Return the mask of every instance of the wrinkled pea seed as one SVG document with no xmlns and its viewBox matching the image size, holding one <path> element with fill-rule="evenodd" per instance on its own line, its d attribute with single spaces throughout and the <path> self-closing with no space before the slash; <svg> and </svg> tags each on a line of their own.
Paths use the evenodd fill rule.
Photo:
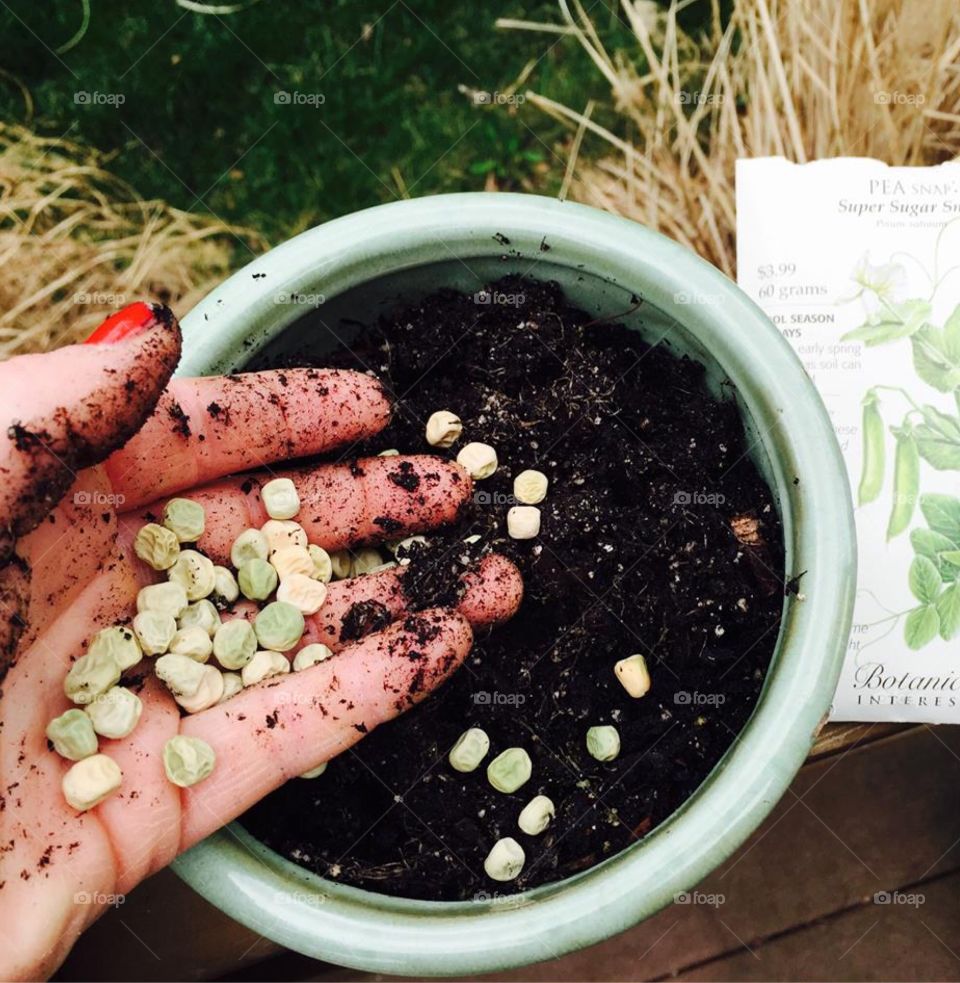
<svg viewBox="0 0 960 983">
<path fill-rule="evenodd" d="M 223 675 L 215 666 L 205 664 L 202 668 L 202 677 L 196 693 L 191 696 L 181 696 L 175 697 L 177 703 L 189 713 L 196 713 L 215 705 L 220 702 L 224 692 L 225 686 Z"/>
<path fill-rule="evenodd" d="M 490 747 L 489 737 L 483 729 L 474 727 L 463 732 L 449 752 L 448 759 L 451 766 L 459 772 L 466 773 L 474 771 L 480 764 L 488 752 Z"/>
<path fill-rule="evenodd" d="M 292 665 L 293 671 L 301 671 L 328 659 L 332 657 L 334 653 L 329 647 L 321 643 L 312 643 L 299 650 L 295 656 Z"/>
<path fill-rule="evenodd" d="M 258 559 L 254 559 L 245 562 L 238 570 L 238 587 L 245 597 L 252 600 L 266 600 L 276 588 L 279 582 L 279 578 L 276 570 L 269 562 Z"/>
<path fill-rule="evenodd" d="M 219 703 L 223 703 L 235 696 L 243 689 L 243 683 L 240 674 L 235 672 L 222 672 L 224 688 Z"/>
<path fill-rule="evenodd" d="M 163 517 L 163 525 L 175 534 L 179 542 L 195 543 L 202 536 L 205 530 L 205 510 L 200 504 L 186 498 L 175 498 L 170 500 L 164 508 Z"/>
<path fill-rule="evenodd" d="M 155 666 L 155 673 L 168 688 L 175 698 L 180 697 L 193 697 L 197 692 L 203 679 L 204 665 L 182 655 L 166 654 L 157 659 Z"/>
<path fill-rule="evenodd" d="M 354 553 L 351 559 L 350 570 L 350 577 L 357 577 L 373 572 L 377 568 L 383 565 L 383 558 L 377 549 L 365 548 Z"/>
<path fill-rule="evenodd" d="M 526 540 L 535 538 L 540 533 L 541 523 L 541 512 L 536 506 L 513 506 L 507 512 L 507 530 L 510 537 L 517 540 Z"/>
<path fill-rule="evenodd" d="M 159 571 L 167 570 L 175 562 L 180 551 L 179 539 L 170 529 L 155 523 L 148 523 L 139 530 L 134 541 L 134 550 L 137 556 L 153 569 Z"/>
<path fill-rule="evenodd" d="M 491 785 L 499 791 L 509 794 L 514 792 L 530 779 L 532 772 L 532 762 L 525 749 L 518 747 L 510 747 L 491 761 L 487 768 L 487 778 Z"/>
<path fill-rule="evenodd" d="M 642 654 L 636 654 L 619 661 L 614 666 L 615 674 L 622 685 L 631 697 L 638 698 L 643 696 L 650 690 L 651 680 L 645 659 Z"/>
<path fill-rule="evenodd" d="M 157 611 L 146 610 L 137 614 L 133 620 L 132 626 L 143 653 L 151 656 L 160 655 L 166 652 L 177 630 L 177 623 L 172 615 Z"/>
<path fill-rule="evenodd" d="M 315 579 L 321 582 L 326 583 L 330 581 L 333 573 L 331 557 L 322 547 L 311 543 L 307 548 L 314 565 L 313 571 L 310 575 Z"/>
<path fill-rule="evenodd" d="M 300 511 L 300 499 L 292 480 L 288 478 L 276 478 L 266 483 L 261 490 L 261 498 L 268 515 L 273 519 L 280 520 L 290 520 Z"/>
<path fill-rule="evenodd" d="M 600 762 L 613 761 L 619 754 L 621 745 L 619 734 L 616 728 L 610 725 L 591 726 L 586 732 L 586 743 L 587 749 L 591 756 Z"/>
<path fill-rule="evenodd" d="M 278 549 L 288 546 L 300 546 L 305 548 L 308 543 L 307 533 L 299 523 L 289 520 L 280 520 L 270 519 L 261 527 L 261 531 L 267 539 L 269 551 L 268 556 Z"/>
<path fill-rule="evenodd" d="M 213 637 L 213 652 L 219 663 L 226 669 L 239 670 L 249 663 L 257 649 L 257 641 L 253 626 L 244 619 L 235 619 L 222 624 Z"/>
<path fill-rule="evenodd" d="M 258 613 L 254 622 L 254 629 L 259 643 L 262 648 L 280 652 L 284 652 L 295 646 L 302 636 L 305 628 L 304 616 L 294 605 L 281 601 L 276 601 L 269 604 Z"/>
<path fill-rule="evenodd" d="M 183 587 L 189 600 L 194 601 L 205 597 L 213 591 L 216 581 L 214 565 L 210 559 L 193 550 L 182 550 L 173 566 L 167 572 L 168 577 L 171 582 L 178 583 Z"/>
<path fill-rule="evenodd" d="M 241 676 L 244 687 L 251 686 L 270 678 L 290 672 L 290 664 L 286 658 L 278 652 L 269 650 L 258 650 L 250 661 L 241 671 Z"/>
<path fill-rule="evenodd" d="M 314 570 L 314 561 L 307 548 L 298 546 L 290 546 L 278 549 L 270 556 L 270 563 L 276 570 L 281 581 L 293 574 L 300 574 L 312 577 Z"/>
<path fill-rule="evenodd" d="M 513 880 L 519 875 L 525 862 L 525 854 L 523 849 L 517 841 L 511 837 L 504 837 L 496 842 L 484 862 L 484 869 L 488 877 L 499 882 L 505 882 Z"/>
<path fill-rule="evenodd" d="M 133 629 L 122 626 L 114 626 L 100 631 L 95 635 L 87 650 L 88 654 L 108 653 L 114 660 L 122 672 L 140 663 L 143 654 Z"/>
<path fill-rule="evenodd" d="M 479 442 L 471 442 L 463 447 L 457 456 L 457 463 L 464 467 L 473 479 L 480 480 L 488 478 L 498 469 L 498 459 L 495 449 L 490 445 Z"/>
<path fill-rule="evenodd" d="M 315 615 L 323 605 L 327 594 L 327 589 L 325 584 L 306 575 L 296 573 L 289 575 L 282 579 L 276 595 L 278 601 L 289 603 L 298 609 L 303 615 Z"/>
<path fill-rule="evenodd" d="M 85 811 L 96 806 L 119 788 L 122 782 L 122 772 L 116 762 L 105 754 L 97 753 L 74 764 L 64 775 L 62 781 L 62 789 L 64 797 L 69 805 L 78 811 Z"/>
<path fill-rule="evenodd" d="M 214 572 L 215 577 L 213 593 L 228 604 L 233 604 L 239 598 L 239 587 L 233 572 L 221 565 L 214 565 Z"/>
<path fill-rule="evenodd" d="M 331 562 L 332 575 L 333 579 L 340 580 L 349 578 L 351 575 L 352 558 L 348 550 L 340 550 L 329 554 Z"/>
<path fill-rule="evenodd" d="M 324 761 L 324 763 L 298 776 L 302 779 L 313 779 L 322 775 L 327 769 L 328 763 Z"/>
<path fill-rule="evenodd" d="M 150 610 L 171 615 L 175 619 L 179 617 L 189 603 L 186 592 L 182 584 L 174 582 L 168 582 L 146 586 L 139 591 L 137 597 L 137 608 L 138 612 Z"/>
<path fill-rule="evenodd" d="M 111 653 L 104 648 L 95 653 L 89 652 L 77 660 L 71 668 L 64 681 L 64 692 L 71 701 L 80 705 L 87 704 L 116 684 L 120 679 L 122 671 Z"/>
<path fill-rule="evenodd" d="M 463 430 L 462 422 L 457 415 L 447 410 L 433 412 L 427 421 L 425 434 L 427 442 L 432 446 L 447 448 L 451 447 L 461 435 Z"/>
<path fill-rule="evenodd" d="M 555 807 L 553 801 L 545 795 L 537 795 L 524 807 L 518 818 L 518 825 L 521 831 L 529 835 L 538 835 L 546 829 L 555 816 Z"/>
<path fill-rule="evenodd" d="M 377 456 L 384 457 L 399 456 L 399 450 L 395 449 L 387 449 L 379 452 Z"/>
<path fill-rule="evenodd" d="M 261 530 L 250 528 L 240 534 L 233 543 L 230 556 L 233 567 L 238 569 L 249 560 L 256 559 L 267 560 L 269 555 L 270 549 L 267 537 Z"/>
<path fill-rule="evenodd" d="M 97 753 L 98 741 L 91 718 L 79 708 L 71 708 L 49 722 L 45 732 L 47 738 L 53 745 L 55 751 L 61 756 L 69 760 L 78 761 Z"/>
<path fill-rule="evenodd" d="M 169 646 L 169 653 L 185 656 L 199 663 L 206 663 L 213 650 L 213 644 L 209 634 L 202 626 L 192 626 L 185 628 L 178 629 Z"/>
<path fill-rule="evenodd" d="M 195 785 L 210 775 L 214 769 L 216 757 L 213 749 L 208 743 L 198 738 L 177 735 L 166 742 L 163 752 L 164 767 L 168 778 L 175 785 L 185 788 Z"/>
<path fill-rule="evenodd" d="M 222 623 L 218 610 L 210 600 L 204 598 L 190 604 L 181 614 L 178 620 L 178 627 L 182 629 L 193 627 L 202 627 L 209 635 L 213 636 Z"/>
<path fill-rule="evenodd" d="M 545 498 L 548 490 L 549 482 L 545 474 L 537 470 L 529 469 L 523 471 L 514 478 L 513 491 L 515 499 L 522 504 L 529 505 L 536 505 L 541 503 Z"/>
<path fill-rule="evenodd" d="M 85 707 L 85 712 L 89 717 L 97 734 L 108 739 L 121 739 L 127 737 L 135 728 L 140 719 L 143 707 L 140 698 L 130 690 L 119 686 L 114 686 L 105 693 L 99 696 Z"/>
</svg>

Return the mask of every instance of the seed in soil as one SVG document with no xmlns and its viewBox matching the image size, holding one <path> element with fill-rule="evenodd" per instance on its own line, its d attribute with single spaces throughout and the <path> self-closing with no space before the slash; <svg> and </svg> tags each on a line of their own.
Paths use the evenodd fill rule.
<svg viewBox="0 0 960 983">
<path fill-rule="evenodd" d="M 541 834 L 549 825 L 554 818 L 557 811 L 552 800 L 544 795 L 537 795 L 524 806 L 518 818 L 518 825 L 522 832 L 534 836 Z"/>
<path fill-rule="evenodd" d="M 516 879 L 522 870 L 526 859 L 524 851 L 520 844 L 511 837 L 504 837 L 496 842 L 484 861 L 484 869 L 488 877 L 499 882 L 506 882 Z"/>
<path fill-rule="evenodd" d="M 515 477 L 513 485 L 514 498 L 523 505 L 538 505 L 545 499 L 549 485 L 549 481 L 546 475 L 539 470 L 529 469 L 523 471 Z"/>
<path fill-rule="evenodd" d="M 122 771 L 113 759 L 102 753 L 97 753 L 75 763 L 64 775 L 62 781 L 62 789 L 64 797 L 69 805 L 76 810 L 82 812 L 93 808 L 120 788 L 122 781 Z"/>
<path fill-rule="evenodd" d="M 276 569 L 268 562 L 260 559 L 252 559 L 243 563 L 238 571 L 238 583 L 240 590 L 247 599 L 254 600 L 265 600 L 270 597 L 278 585 L 279 579 Z"/>
<path fill-rule="evenodd" d="M 244 687 L 251 686 L 270 678 L 291 672 L 290 662 L 279 652 L 268 650 L 258 650 L 250 662 L 241 669 L 241 676 Z"/>
<path fill-rule="evenodd" d="M 163 762 L 168 779 L 177 786 L 184 788 L 193 786 L 205 779 L 213 772 L 216 758 L 213 748 L 206 742 L 199 738 L 177 735 L 166 742 L 163 751 Z"/>
<path fill-rule="evenodd" d="M 460 418 L 455 414 L 447 410 L 442 410 L 433 412 L 426 423 L 426 440 L 432 446 L 446 449 L 451 447 L 462 434 L 463 427 Z"/>
<path fill-rule="evenodd" d="M 618 661 L 614 667 L 615 675 L 629 695 L 634 698 L 641 698 L 650 690 L 651 680 L 645 657 L 640 654 L 635 654 L 627 658 Z"/>
<path fill-rule="evenodd" d="M 180 543 L 194 543 L 201 538 L 205 530 L 205 511 L 200 504 L 184 498 L 173 498 L 166 505 L 163 512 L 163 525 L 174 533 Z"/>
<path fill-rule="evenodd" d="M 490 749 L 490 740 L 485 731 L 480 728 L 473 727 L 462 733 L 450 751 L 448 757 L 450 765 L 459 772 L 468 773 L 474 771 L 480 764 Z"/>
<path fill-rule="evenodd" d="M 474 480 L 483 480 L 492 476 L 498 468 L 498 458 L 496 450 L 491 445 L 481 442 L 471 442 L 464 446 L 458 454 L 456 460 L 470 475 Z"/>
<path fill-rule="evenodd" d="M 490 784 L 499 791 L 508 794 L 515 792 L 530 779 L 532 772 L 532 762 L 525 749 L 518 747 L 511 747 L 504 751 L 490 762 L 487 768 L 487 777 Z"/>
<path fill-rule="evenodd" d="M 78 708 L 71 708 L 49 722 L 45 732 L 47 738 L 53 745 L 55 751 L 61 756 L 69 760 L 78 761 L 98 752 L 98 740 L 91 719 L 84 711 Z"/>
<path fill-rule="evenodd" d="M 257 639 L 252 624 L 241 618 L 224 622 L 213 637 L 213 654 L 223 668 L 231 670 L 240 670 L 250 662 L 257 650 Z"/>
<path fill-rule="evenodd" d="M 288 478 L 276 478 L 266 483 L 261 490 L 261 498 L 265 509 L 271 518 L 277 520 L 289 520 L 296 516 L 300 509 L 300 501 L 299 496 L 292 480 Z"/>
<path fill-rule="evenodd" d="M 599 725 L 588 728 L 586 735 L 586 746 L 590 755 L 597 760 L 603 762 L 608 762 L 617 758 L 620 752 L 621 746 L 620 736 L 616 728 L 610 725 Z"/>
<path fill-rule="evenodd" d="M 176 560 L 180 550 L 179 540 L 174 532 L 164 526 L 154 523 L 148 523 L 139 530 L 134 541 L 134 550 L 137 556 L 153 569 L 157 571 L 163 571 L 169 569 Z"/>
<path fill-rule="evenodd" d="M 140 719 L 143 707 L 140 698 L 130 690 L 124 687 L 114 686 L 85 707 L 85 712 L 89 717 L 97 734 L 108 739 L 121 739 L 127 737 L 136 727 Z"/>
<path fill-rule="evenodd" d="M 535 538 L 539 535 L 541 526 L 541 514 L 540 509 L 534 506 L 512 506 L 507 513 L 507 530 L 510 537 L 516 540 L 527 540 Z"/>
</svg>

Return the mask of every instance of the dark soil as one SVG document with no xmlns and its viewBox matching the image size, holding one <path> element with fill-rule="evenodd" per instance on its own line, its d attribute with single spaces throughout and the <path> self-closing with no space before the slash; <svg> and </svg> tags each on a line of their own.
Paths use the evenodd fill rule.
<svg viewBox="0 0 960 983">
<path fill-rule="evenodd" d="M 565 877 L 610 856 L 649 832 L 687 800 L 732 744 L 756 703 L 776 641 L 784 593 L 782 530 L 769 489 L 749 459 L 742 425 L 733 400 L 719 402 L 705 391 L 703 367 L 661 345 L 651 349 L 625 326 L 593 323 L 553 286 L 508 277 L 491 290 L 523 299 L 519 306 L 478 305 L 472 297 L 444 291 L 369 328 L 352 348 L 322 361 L 374 371 L 400 401 L 393 424 L 367 451 L 425 452 L 424 421 L 435 409 L 453 409 L 464 421 L 464 437 L 444 454 L 453 457 L 466 440 L 485 440 L 498 450 L 500 469 L 476 485 L 474 502 L 459 526 L 430 537 L 430 548 L 414 554 L 410 590 L 422 605 L 453 597 L 454 575 L 475 557 L 494 549 L 512 557 L 522 569 L 527 595 L 514 621 L 478 639 L 468 662 L 443 688 L 414 710 L 374 732 L 332 764 L 320 779 L 291 781 L 244 816 L 246 828 L 282 854 L 328 877 L 384 893 L 444 901 L 513 892 Z M 539 538 L 517 543 L 504 534 L 514 475 L 525 468 L 540 468 L 550 479 Z M 494 755 L 515 744 L 528 749 L 534 764 L 532 780 L 511 796 L 490 787 L 484 767 Z M 506 886 L 486 879 L 482 862 L 496 839 L 516 837 L 528 857 L 521 877 Z M 447 751 L 467 726 L 481 726 L 491 737 L 491 753 L 476 772 L 460 775 L 446 762 Z M 613 674 L 614 662 L 633 653 L 645 654 L 654 683 L 645 698 L 630 699 Z M 533 838 L 519 831 L 516 820 L 523 805 L 539 792 L 553 799 L 558 815 L 545 833 Z M 623 749 L 612 763 L 597 763 L 585 750 L 585 730 L 595 724 L 615 724 Z M 377 612 L 359 612 L 359 624 Z"/>
</svg>

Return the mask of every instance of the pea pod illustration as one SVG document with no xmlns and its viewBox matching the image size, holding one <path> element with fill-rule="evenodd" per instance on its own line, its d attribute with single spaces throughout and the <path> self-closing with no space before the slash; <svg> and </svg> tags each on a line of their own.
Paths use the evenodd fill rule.
<svg viewBox="0 0 960 983">
<path fill-rule="evenodd" d="M 893 504 L 887 528 L 887 540 L 889 541 L 906 530 L 910 524 L 919 495 L 920 458 L 917 444 L 911 427 L 906 426 L 899 428 L 891 428 L 896 440 L 896 449 L 894 467 L 894 483 Z"/>
<path fill-rule="evenodd" d="M 863 400 L 862 424 L 863 450 L 861 477 L 858 492 L 858 503 L 864 505 L 875 500 L 881 492 L 885 470 L 885 433 L 884 424 L 879 407 L 879 399 L 874 392 L 868 391 Z"/>
</svg>

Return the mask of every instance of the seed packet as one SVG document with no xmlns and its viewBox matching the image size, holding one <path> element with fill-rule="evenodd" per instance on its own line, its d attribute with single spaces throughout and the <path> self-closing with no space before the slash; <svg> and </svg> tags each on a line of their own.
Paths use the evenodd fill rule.
<svg viewBox="0 0 960 983">
<path fill-rule="evenodd" d="M 871 159 L 838 158 L 797 165 L 779 157 L 737 162 L 738 282 L 767 313 L 802 360 L 830 412 L 847 465 L 854 499 L 859 552 L 859 575 L 853 628 L 831 715 L 834 720 L 960 722 L 960 163 L 921 168 L 892 167 Z"/>
</svg>

